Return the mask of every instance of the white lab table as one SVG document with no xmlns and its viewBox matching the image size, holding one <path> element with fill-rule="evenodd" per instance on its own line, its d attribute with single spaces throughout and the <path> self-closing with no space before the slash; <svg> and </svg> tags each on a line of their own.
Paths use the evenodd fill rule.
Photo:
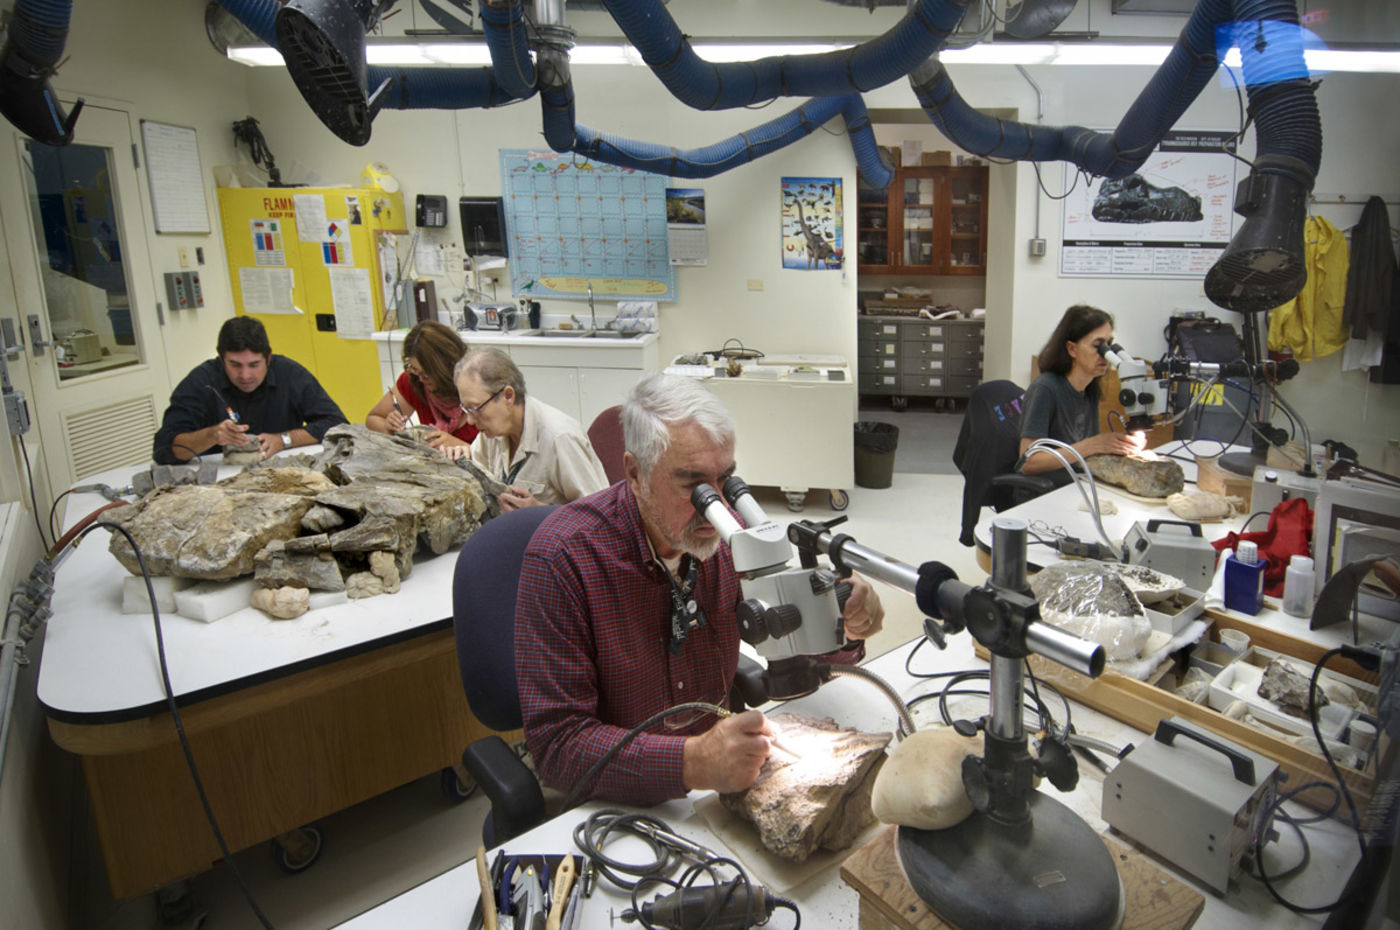
<svg viewBox="0 0 1400 930">
<path fill-rule="evenodd" d="M 692 792 L 689 796 L 648 810 L 685 836 L 742 862 L 754 880 L 799 903 L 804 925 L 833 930 L 855 930 L 859 925 L 857 892 L 840 879 L 837 869 L 847 854 L 818 853 L 813 857 L 818 867 L 811 876 L 790 887 L 771 887 L 793 874 L 752 853 L 747 825 L 737 825 L 718 837 L 696 805 L 714 804 L 710 792 Z M 343 930 L 396 930 L 407 925 L 419 930 L 463 930 L 477 902 L 478 884 L 473 856 L 479 837 L 471 836 L 459 840 L 463 863 L 340 925 Z M 1260 882 L 1247 878 L 1226 897 L 1216 896 L 1195 881 L 1158 863 L 1205 895 L 1205 907 L 1196 927 L 1208 930 L 1286 929 L 1319 926 L 1321 917 L 1295 915 L 1274 904 Z M 897 721 L 891 704 L 867 683 L 843 676 L 822 687 L 818 692 L 778 709 L 832 717 L 842 724 L 869 731 L 894 730 Z M 1357 844 L 1336 820 L 1306 827 L 1312 847 L 1312 863 L 1286 892 L 1308 904 L 1335 898 L 1356 860 Z M 578 853 L 572 838 L 572 829 L 592 811 L 607 806 L 592 802 L 557 817 L 504 845 L 508 854 Z M 1079 786 L 1064 796 L 1044 784 L 1041 788 L 1067 804 L 1100 833 L 1107 827 L 1099 815 L 1103 775 L 1081 762 Z M 969 635 L 950 637 L 948 649 L 940 654 L 929 644 L 912 660 L 915 671 L 924 672 L 987 667 L 974 656 Z M 891 684 L 906 701 L 938 686 L 912 677 L 904 671 L 904 661 L 915 645 L 911 642 L 866 664 Z M 1120 745 L 1145 739 L 1145 734 L 1077 704 L 1072 719 L 1078 732 Z M 629 904 L 627 895 L 599 880 L 598 889 L 586 902 L 580 927 L 604 927 Z M 1282 847 L 1265 851 L 1274 872 L 1293 863 L 1299 850 L 1287 830 Z M 974 717 L 986 712 L 985 702 L 954 698 L 954 715 Z M 921 728 L 937 720 L 936 700 L 923 703 L 914 713 Z M 773 926 L 790 926 L 790 914 L 775 915 Z M 627 858 L 627 848 L 619 846 L 618 856 Z"/>
<path fill-rule="evenodd" d="M 488 733 L 469 713 L 460 679 L 452 630 L 451 586 L 456 552 L 417 558 L 400 592 L 317 609 L 290 621 L 279 621 L 248 607 L 210 624 L 173 615 L 161 617 L 171 682 L 213 806 L 232 850 L 244 849 L 454 763 L 467 743 Z M 127 572 L 108 551 L 107 531 L 95 530 L 58 571 L 37 689 L 56 743 L 82 759 L 112 891 L 116 897 L 134 897 L 208 868 L 219 858 L 165 709 L 152 616 L 121 614 L 121 583 Z M 105 502 L 95 493 L 71 495 L 68 525 Z M 89 478 L 118 487 L 129 482 L 130 468 Z"/>
</svg>

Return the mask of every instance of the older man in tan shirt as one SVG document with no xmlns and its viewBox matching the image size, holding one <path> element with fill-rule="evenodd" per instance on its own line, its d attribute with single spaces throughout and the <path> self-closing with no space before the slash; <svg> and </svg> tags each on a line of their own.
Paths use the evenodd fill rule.
<svg viewBox="0 0 1400 930">
<path fill-rule="evenodd" d="M 605 472 L 582 427 L 572 417 L 534 397 L 527 398 L 523 375 L 507 354 L 491 347 L 470 352 L 456 365 L 455 380 L 462 408 L 479 432 L 470 449 L 470 459 L 488 473 L 504 481 L 509 488 L 498 497 L 503 511 L 541 504 L 562 504 L 608 487 Z"/>
</svg>

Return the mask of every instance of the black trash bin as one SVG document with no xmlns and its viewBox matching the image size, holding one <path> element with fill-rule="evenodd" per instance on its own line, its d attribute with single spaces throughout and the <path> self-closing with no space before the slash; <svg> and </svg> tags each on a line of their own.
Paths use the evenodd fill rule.
<svg viewBox="0 0 1400 930">
<path fill-rule="evenodd" d="M 891 487 L 892 483 L 899 429 L 891 424 L 873 421 L 857 421 L 854 426 L 854 465 L 856 485 L 865 488 L 879 489 Z"/>
</svg>

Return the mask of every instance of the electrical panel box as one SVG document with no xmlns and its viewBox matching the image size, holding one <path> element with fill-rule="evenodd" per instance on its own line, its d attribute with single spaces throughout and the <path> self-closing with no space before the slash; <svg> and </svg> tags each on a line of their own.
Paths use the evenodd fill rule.
<svg viewBox="0 0 1400 930">
<path fill-rule="evenodd" d="M 198 272 L 190 271 L 164 273 L 167 304 L 171 310 L 191 309 L 205 306 Z"/>
<path fill-rule="evenodd" d="M 443 195 L 433 195 L 421 194 L 416 196 L 415 213 L 415 222 L 418 227 L 438 228 L 447 226 L 447 198 Z"/>
</svg>

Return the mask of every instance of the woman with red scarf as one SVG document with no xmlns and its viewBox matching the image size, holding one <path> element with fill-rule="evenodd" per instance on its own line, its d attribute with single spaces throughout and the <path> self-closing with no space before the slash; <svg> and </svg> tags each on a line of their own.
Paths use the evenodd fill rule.
<svg viewBox="0 0 1400 930">
<path fill-rule="evenodd" d="M 419 423 L 434 430 L 425 438 L 433 448 L 444 449 L 451 446 L 468 447 L 477 434 L 477 428 L 469 423 L 462 409 L 453 378 L 454 367 L 467 351 L 467 346 L 451 327 L 436 321 L 423 321 L 414 326 L 405 337 L 402 350 L 404 370 L 394 385 L 366 416 L 365 424 L 372 430 L 392 434 L 404 428 L 415 413 Z"/>
</svg>

